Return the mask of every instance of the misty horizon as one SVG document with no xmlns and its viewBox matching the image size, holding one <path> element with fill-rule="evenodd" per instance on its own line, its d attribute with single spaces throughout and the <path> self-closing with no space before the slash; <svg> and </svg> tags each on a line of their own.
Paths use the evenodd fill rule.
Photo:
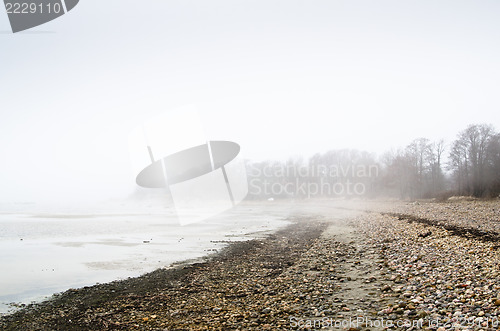
<svg viewBox="0 0 500 331">
<path fill-rule="evenodd" d="M 131 172 L 127 139 L 131 130 L 146 119 L 193 104 L 198 107 L 207 139 L 234 141 L 242 147 L 242 157 L 251 160 L 283 160 L 297 156 L 308 158 L 314 154 L 346 148 L 380 154 L 406 146 L 419 137 L 450 142 L 469 124 L 489 123 L 500 129 L 498 86 L 500 48 L 498 44 L 500 24 L 495 13 L 500 9 L 497 2 L 432 2 L 404 3 L 389 0 L 384 6 L 367 1 L 359 3 L 320 1 L 306 7 L 299 2 L 255 2 L 236 5 L 228 1 L 191 5 L 179 2 L 155 3 L 155 11 L 133 2 L 121 3 L 119 12 L 109 18 L 103 13 L 117 10 L 115 4 L 86 1 L 67 14 L 38 28 L 15 34 L 0 34 L 2 80 L 2 116 L 0 135 L 0 184 L 0 201 L 98 201 L 126 196 L 134 190 L 135 173 Z M 6 13 L 0 13 L 0 31 L 10 30 Z"/>
<path fill-rule="evenodd" d="M 381 153 L 353 149 L 348 147 L 328 150 L 322 153 L 317 151 L 306 155 L 292 155 L 279 159 L 269 159 L 253 160 L 246 158 L 244 161 L 248 168 L 262 172 L 254 165 L 263 164 L 270 169 L 272 169 L 270 177 L 284 175 L 289 176 L 291 171 L 296 177 L 299 173 L 303 178 L 321 171 L 328 171 L 332 177 L 345 176 L 350 173 L 355 177 L 359 177 L 359 173 L 355 174 L 357 165 L 361 167 L 358 171 L 367 172 L 371 174 L 366 177 L 378 177 L 380 171 L 388 171 L 387 158 L 402 153 L 411 146 L 411 144 L 423 139 L 430 144 L 434 144 L 439 143 L 442 149 L 440 157 L 441 159 L 440 170 L 449 182 L 453 173 L 451 162 L 452 145 L 458 141 L 458 136 L 466 131 L 464 130 L 457 133 L 457 138 L 453 141 L 448 142 L 441 139 L 437 141 L 433 142 L 424 137 L 415 138 L 407 146 L 401 145 L 394 148 L 388 149 Z M 97 204 L 110 203 L 118 203 L 133 200 L 140 196 L 144 197 L 148 196 L 161 206 L 168 205 L 172 207 L 170 198 L 165 198 L 162 202 L 154 199 L 163 196 L 169 196 L 168 189 L 139 189 L 138 185 L 133 185 L 129 190 L 121 195 L 112 196 L 105 199 L 91 199 L 79 201 L 73 200 L 53 201 L 38 201 L 42 205 L 50 205 L 57 208 L 58 203 L 61 203 L 60 207 L 64 209 L 72 205 L 77 206 L 77 202 L 83 202 L 90 206 Z M 333 165 L 327 166 L 316 166 L 309 164 L 313 158 L 330 153 L 358 153 L 369 156 L 373 162 L 364 169 L 364 165 L 360 165 L 352 161 L 346 166 Z M 31 205 L 38 204 L 36 200 L 28 200 L 10 201 L 0 201 L 0 204 L 10 203 L 20 205 Z M 447 186 L 447 189 L 450 193 L 459 195 L 459 192 L 455 192 L 451 186 Z M 497 131 L 493 131 L 493 135 L 497 140 L 500 135 Z M 276 197 L 278 194 L 268 194 L 267 197 Z M 307 176 L 301 174 L 302 169 L 306 170 Z M 129 176 L 135 182 L 132 171 Z M 356 194 L 360 197 L 368 197 L 363 194 Z M 480 124 L 472 124 L 467 127 L 475 126 L 479 126 Z M 493 130 L 496 129 L 489 124 L 481 124 L 484 126 L 490 125 Z M 390 197 L 391 195 L 386 195 L 382 194 L 382 197 Z M 371 172 L 376 172 L 375 176 Z M 248 170 L 250 174 L 252 170 Z"/>
</svg>

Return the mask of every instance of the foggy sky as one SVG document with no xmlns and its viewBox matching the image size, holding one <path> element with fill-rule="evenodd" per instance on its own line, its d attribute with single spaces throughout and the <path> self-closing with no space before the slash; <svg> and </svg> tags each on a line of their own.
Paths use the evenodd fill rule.
<svg viewBox="0 0 500 331">
<path fill-rule="evenodd" d="M 499 104 L 500 76 L 500 3 L 496 1 L 180 1 L 82 0 L 71 12 L 49 23 L 22 33 L 12 34 L 5 11 L 0 10 L 0 201 L 63 201 L 96 200 L 129 195 L 136 184 L 129 165 L 128 134 L 139 123 L 162 112 L 193 104 L 197 106 L 204 121 L 207 138 L 235 141 L 241 145 L 243 156 L 254 160 L 280 159 L 296 155 L 306 156 L 336 148 L 353 148 L 380 153 L 404 145 L 419 137 L 452 141 L 457 133 L 471 123 L 490 123 L 500 130 Z"/>
</svg>

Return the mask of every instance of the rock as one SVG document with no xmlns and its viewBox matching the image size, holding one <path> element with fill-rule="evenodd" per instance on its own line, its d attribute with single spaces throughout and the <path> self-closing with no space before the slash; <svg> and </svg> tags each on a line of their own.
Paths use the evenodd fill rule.
<svg viewBox="0 0 500 331">
<path fill-rule="evenodd" d="M 428 315 L 427 314 L 425 311 L 422 310 L 417 313 L 417 317 L 422 318 L 423 318 Z"/>
<path fill-rule="evenodd" d="M 261 311 L 263 314 L 267 314 L 271 312 L 271 308 L 265 308 Z"/>
<path fill-rule="evenodd" d="M 425 238 L 432 235 L 432 232 L 431 231 L 427 231 L 427 232 L 419 234 L 418 236 L 422 238 Z"/>
</svg>

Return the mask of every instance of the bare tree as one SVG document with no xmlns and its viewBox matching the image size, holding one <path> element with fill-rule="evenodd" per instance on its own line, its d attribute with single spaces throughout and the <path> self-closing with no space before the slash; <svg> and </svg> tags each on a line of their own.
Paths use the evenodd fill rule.
<svg viewBox="0 0 500 331">
<path fill-rule="evenodd" d="M 483 196 L 489 189 L 490 179 L 488 175 L 488 164 L 491 164 L 491 153 L 488 152 L 490 144 L 493 144 L 497 135 L 491 125 L 484 124 L 478 125 L 470 125 L 463 131 L 459 133 L 457 140 L 455 140 L 450 154 L 451 168 L 454 172 L 455 179 L 459 193 L 464 194 L 471 194 L 477 197 Z"/>
<path fill-rule="evenodd" d="M 427 138 L 418 138 L 411 142 L 405 149 L 390 153 L 386 153 L 382 159 L 386 167 L 383 181 L 387 188 L 397 186 L 400 199 L 408 198 L 413 199 L 436 196 L 444 187 L 444 175 L 441 166 L 441 162 L 444 150 L 444 141 L 439 141 L 432 144 Z"/>
<path fill-rule="evenodd" d="M 431 173 L 431 190 L 433 195 L 435 195 L 443 190 L 444 190 L 445 183 L 444 178 L 444 174 L 441 166 L 443 154 L 445 150 L 445 143 L 443 139 L 433 143 L 431 147 L 430 161 Z"/>
<path fill-rule="evenodd" d="M 498 195 L 500 192 L 500 133 L 494 136 L 490 139 L 490 143 L 488 145 L 487 155 L 488 165 L 488 173 L 487 178 L 490 184 L 489 189 L 491 195 Z"/>
<path fill-rule="evenodd" d="M 410 185 L 411 185 L 413 198 L 418 198 L 423 197 L 423 194 L 426 189 L 427 179 L 430 172 L 430 163 L 432 150 L 432 146 L 429 140 L 425 138 L 417 138 L 406 148 L 406 156 L 412 165 L 412 170 L 413 174 Z"/>
</svg>

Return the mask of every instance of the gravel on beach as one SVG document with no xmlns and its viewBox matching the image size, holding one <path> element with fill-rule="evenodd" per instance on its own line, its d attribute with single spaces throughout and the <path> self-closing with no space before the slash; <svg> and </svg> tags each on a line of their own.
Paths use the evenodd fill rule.
<svg viewBox="0 0 500 331">
<path fill-rule="evenodd" d="M 450 202 L 386 203 L 371 203 L 359 208 L 352 202 L 331 211 L 294 217 L 292 225 L 265 238 L 232 244 L 221 253 L 202 262 L 170 269 L 161 269 L 141 277 L 67 291 L 46 302 L 30 306 L 15 313 L 0 318 L 0 329 L 11 330 L 201 330 L 205 329 L 228 330 L 336 329 L 357 330 L 413 330 L 421 328 L 435 330 L 496 330 L 500 328 L 500 251 L 494 235 L 498 230 L 500 201 L 454 201 Z M 343 217 L 334 215 L 345 213 L 346 208 L 359 210 Z"/>
<path fill-rule="evenodd" d="M 368 207 L 372 212 L 356 220 L 358 226 L 369 241 L 380 253 L 393 285 L 388 291 L 398 292 L 400 304 L 385 307 L 379 314 L 393 320 L 399 316 L 418 321 L 429 329 L 494 330 L 500 329 L 500 252 L 499 248 L 500 202 L 496 200 L 485 201 L 473 200 L 452 200 L 448 202 L 421 202 L 389 204 Z"/>
</svg>

